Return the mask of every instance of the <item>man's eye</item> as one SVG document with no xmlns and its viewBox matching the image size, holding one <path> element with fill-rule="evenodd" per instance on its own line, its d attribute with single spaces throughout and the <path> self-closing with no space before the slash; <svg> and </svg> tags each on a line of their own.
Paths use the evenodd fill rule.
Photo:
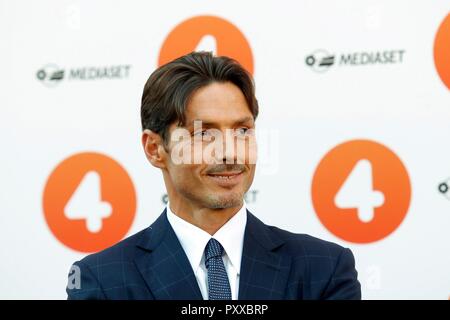
<svg viewBox="0 0 450 320">
<path fill-rule="evenodd" d="M 203 137 L 207 135 L 208 135 L 208 130 L 201 130 L 203 131 L 198 131 L 193 134 L 194 136 L 199 137 Z"/>
<path fill-rule="evenodd" d="M 249 129 L 245 127 L 240 128 L 236 129 L 236 135 L 241 136 L 242 136 L 246 135 Z"/>
</svg>

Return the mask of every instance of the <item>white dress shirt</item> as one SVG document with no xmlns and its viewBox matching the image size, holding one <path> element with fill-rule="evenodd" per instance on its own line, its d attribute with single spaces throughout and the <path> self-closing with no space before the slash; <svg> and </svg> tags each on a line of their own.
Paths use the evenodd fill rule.
<svg viewBox="0 0 450 320">
<path fill-rule="evenodd" d="M 204 250 L 209 240 L 213 238 L 220 242 L 224 249 L 224 253 L 222 257 L 229 281 L 233 300 L 238 300 L 240 270 L 245 230 L 247 219 L 246 207 L 244 203 L 240 210 L 228 221 L 212 236 L 205 231 L 181 218 L 172 212 L 169 203 L 167 205 L 167 217 L 180 243 L 186 254 L 191 265 L 199 287 L 204 300 L 208 300 L 208 283 L 207 270 L 205 266 Z"/>
</svg>

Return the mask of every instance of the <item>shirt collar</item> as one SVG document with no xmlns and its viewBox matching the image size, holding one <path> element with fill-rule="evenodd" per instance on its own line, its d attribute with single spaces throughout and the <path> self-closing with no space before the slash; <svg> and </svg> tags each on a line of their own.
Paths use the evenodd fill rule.
<svg viewBox="0 0 450 320">
<path fill-rule="evenodd" d="M 206 245 L 211 238 L 214 238 L 220 242 L 231 263 L 239 275 L 241 262 L 245 230 L 247 217 L 245 201 L 243 205 L 234 216 L 230 219 L 212 236 L 205 231 L 181 218 L 171 211 L 169 203 L 167 205 L 167 217 L 180 243 L 183 248 L 194 271 L 200 266 Z"/>
</svg>

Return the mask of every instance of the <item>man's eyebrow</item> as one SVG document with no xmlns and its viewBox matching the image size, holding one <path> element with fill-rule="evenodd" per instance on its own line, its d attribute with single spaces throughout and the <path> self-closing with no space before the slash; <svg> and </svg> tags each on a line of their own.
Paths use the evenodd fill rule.
<svg viewBox="0 0 450 320">
<path fill-rule="evenodd" d="M 197 121 L 201 122 L 202 126 L 213 127 L 217 127 L 218 125 L 218 123 L 213 121 L 207 121 L 200 119 L 194 119 L 194 120 L 186 124 L 190 127 L 192 127 L 194 126 L 194 122 Z M 233 122 L 233 125 L 240 125 L 250 122 L 254 123 L 253 122 L 254 120 L 252 116 L 249 116 L 241 118 Z"/>
<path fill-rule="evenodd" d="M 242 118 L 235 122 L 235 124 L 239 125 L 240 124 L 244 124 L 248 122 L 252 122 L 252 123 L 254 122 L 254 118 L 252 116 L 248 116 L 243 118 Z"/>
</svg>

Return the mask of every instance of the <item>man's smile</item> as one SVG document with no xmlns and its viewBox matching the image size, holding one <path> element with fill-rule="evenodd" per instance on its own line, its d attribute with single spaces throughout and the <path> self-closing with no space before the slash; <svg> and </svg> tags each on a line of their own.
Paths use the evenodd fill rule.
<svg viewBox="0 0 450 320">
<path fill-rule="evenodd" d="M 210 180 L 214 182 L 218 185 L 222 187 L 232 187 L 242 182 L 242 179 L 245 171 L 241 170 L 243 171 L 226 171 L 222 172 L 212 173 L 206 175 Z"/>
</svg>

